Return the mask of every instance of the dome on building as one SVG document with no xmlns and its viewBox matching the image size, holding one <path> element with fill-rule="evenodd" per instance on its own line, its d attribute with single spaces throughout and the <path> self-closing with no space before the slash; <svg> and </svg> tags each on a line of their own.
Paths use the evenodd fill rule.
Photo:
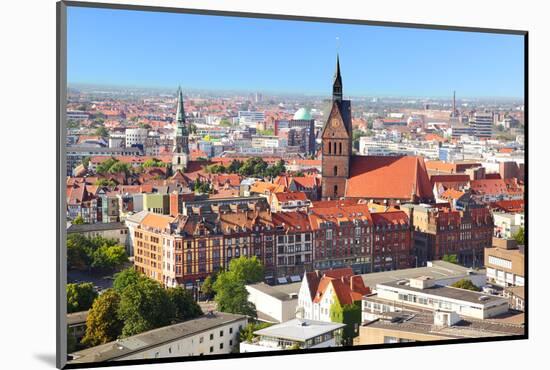
<svg viewBox="0 0 550 370">
<path fill-rule="evenodd" d="M 294 114 L 293 119 L 296 120 L 311 120 L 312 118 L 310 111 L 306 108 L 301 108 Z"/>
</svg>

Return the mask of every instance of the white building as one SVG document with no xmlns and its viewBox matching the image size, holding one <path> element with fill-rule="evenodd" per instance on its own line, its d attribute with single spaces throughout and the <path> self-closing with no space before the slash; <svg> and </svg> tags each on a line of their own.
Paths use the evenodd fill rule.
<svg viewBox="0 0 550 370">
<path fill-rule="evenodd" d="M 285 285 L 271 286 L 264 283 L 259 283 L 245 286 L 249 294 L 248 301 L 254 304 L 256 308 L 259 320 L 274 323 L 279 323 L 288 321 L 295 318 L 296 311 L 298 300 L 298 294 L 293 290 L 289 291 Z"/>
<path fill-rule="evenodd" d="M 140 145 L 144 146 L 147 138 L 148 130 L 144 128 L 129 128 L 124 131 L 126 132 L 125 133 L 126 147 L 129 148 L 135 145 Z"/>
<path fill-rule="evenodd" d="M 254 332 L 256 336 L 252 342 L 240 342 L 240 353 L 251 352 L 274 351 L 289 349 L 297 349 L 322 348 L 340 346 L 341 340 L 341 332 L 345 324 L 337 323 L 330 323 L 305 319 L 299 319 L 297 318 L 292 320 L 265 328 Z"/>
<path fill-rule="evenodd" d="M 238 114 L 239 122 L 242 124 L 247 124 L 259 122 L 264 122 L 265 118 L 265 112 L 251 111 L 239 111 Z"/>
<path fill-rule="evenodd" d="M 494 224 L 494 229 L 495 233 L 499 238 L 510 239 L 518 232 L 521 227 L 524 227 L 524 213 L 517 213 L 513 214 L 501 212 L 493 212 Z"/>
<path fill-rule="evenodd" d="M 163 327 L 73 353 L 69 362 L 71 364 L 95 362 L 105 362 L 123 360 L 135 360 L 219 354 L 230 354 L 239 344 L 239 331 L 247 325 L 247 316 L 216 312 L 205 314 L 199 318 Z"/>
<path fill-rule="evenodd" d="M 492 134 L 493 119 L 493 114 L 489 112 L 488 113 L 482 112 L 476 112 L 474 115 L 474 120 L 472 125 L 475 131 L 475 136 L 478 138 L 490 138 Z"/>
<path fill-rule="evenodd" d="M 377 308 L 379 312 L 390 311 L 402 304 L 433 310 L 439 309 L 454 312 L 462 316 L 480 319 L 486 319 L 508 312 L 508 302 L 505 298 L 447 286 L 437 285 L 435 279 L 425 276 L 419 278 L 395 281 L 386 283 L 378 284 L 376 288 L 377 296 L 372 300 L 367 297 L 363 300 L 363 318 L 369 320 L 365 313 Z M 386 303 L 379 302 L 380 299 Z"/>
</svg>

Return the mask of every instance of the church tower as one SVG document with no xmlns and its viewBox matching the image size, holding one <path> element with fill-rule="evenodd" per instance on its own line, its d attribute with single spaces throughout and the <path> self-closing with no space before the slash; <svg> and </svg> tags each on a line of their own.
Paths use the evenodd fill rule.
<svg viewBox="0 0 550 370">
<path fill-rule="evenodd" d="M 345 196 L 346 181 L 349 177 L 351 156 L 352 152 L 352 134 L 351 107 L 350 100 L 343 100 L 343 87 L 340 69 L 339 57 L 337 55 L 336 69 L 333 81 L 332 108 L 322 131 L 322 199 L 337 199 Z"/>
<path fill-rule="evenodd" d="M 188 131 L 185 119 L 183 96 L 183 94 L 180 86 L 178 89 L 178 95 L 176 117 L 176 126 L 173 147 L 172 168 L 175 173 L 179 170 L 183 172 L 187 166 L 189 153 L 188 140 Z"/>
</svg>

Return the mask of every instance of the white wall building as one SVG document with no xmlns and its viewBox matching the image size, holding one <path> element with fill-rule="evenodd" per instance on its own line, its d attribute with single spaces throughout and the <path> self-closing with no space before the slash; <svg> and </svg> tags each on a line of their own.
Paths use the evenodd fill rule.
<svg viewBox="0 0 550 370">
<path fill-rule="evenodd" d="M 455 312 L 460 315 L 480 319 L 484 319 L 499 315 L 508 311 L 508 300 L 502 297 L 484 294 L 468 290 L 438 285 L 435 282 L 435 280 L 427 277 L 413 279 L 393 281 L 388 283 L 378 284 L 376 289 L 377 293 L 377 298 L 390 302 L 397 307 L 400 303 L 433 310 L 440 309 Z M 367 297 L 363 303 L 365 311 L 368 300 Z"/>
<path fill-rule="evenodd" d="M 115 341 L 76 352 L 71 355 L 73 359 L 68 362 L 72 364 L 80 363 L 127 360 L 165 358 L 187 356 L 198 356 L 216 354 L 229 354 L 239 343 L 239 330 L 247 326 L 247 316 L 217 312 L 210 314 L 206 314 L 199 318 L 145 332 Z"/>
<path fill-rule="evenodd" d="M 264 283 L 257 283 L 259 284 L 245 285 L 249 295 L 247 300 L 255 305 L 258 315 L 258 319 L 266 322 L 279 323 L 288 321 L 295 318 L 298 301 L 298 294 L 295 292 L 287 292 L 284 285 L 278 286 L 271 286 Z"/>
<path fill-rule="evenodd" d="M 254 332 L 256 336 L 251 343 L 243 342 L 240 345 L 240 353 L 251 352 L 274 351 L 297 348 L 303 349 L 316 348 L 322 348 L 340 346 L 341 340 L 341 329 L 346 325 L 339 323 L 330 323 L 297 318 L 292 320 L 265 328 Z"/>
<path fill-rule="evenodd" d="M 126 132 L 125 133 L 126 147 L 129 148 L 135 145 L 145 145 L 146 140 L 147 138 L 148 130 L 144 128 L 129 128 L 124 131 Z"/>
<path fill-rule="evenodd" d="M 500 212 L 493 212 L 494 226 L 495 233 L 498 237 L 506 239 L 510 239 L 518 232 L 521 227 L 524 227 L 524 213 L 517 213 L 513 214 Z"/>
</svg>

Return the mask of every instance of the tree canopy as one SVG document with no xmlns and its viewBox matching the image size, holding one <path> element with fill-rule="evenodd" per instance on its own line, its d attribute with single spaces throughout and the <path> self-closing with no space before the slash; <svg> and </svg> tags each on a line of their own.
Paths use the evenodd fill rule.
<svg viewBox="0 0 550 370">
<path fill-rule="evenodd" d="M 473 282 L 469 279 L 464 278 L 452 284 L 451 286 L 457 288 L 469 290 L 474 291 L 480 291 L 480 287 L 479 289 L 475 284 L 471 283 Z"/>
<path fill-rule="evenodd" d="M 67 262 L 69 270 L 88 270 L 111 271 L 120 267 L 129 260 L 124 246 L 117 244 L 117 240 L 104 238 L 100 236 L 90 238 L 78 233 L 70 233 L 67 238 Z"/>
<path fill-rule="evenodd" d="M 516 241 L 518 245 L 524 245 L 525 243 L 525 234 L 524 227 L 520 227 L 518 231 L 513 237 Z"/>
<path fill-rule="evenodd" d="M 214 174 L 221 173 L 238 174 L 245 177 L 276 177 L 278 176 L 286 171 L 285 162 L 281 160 L 271 166 L 260 157 L 250 157 L 246 161 L 234 160 L 227 166 L 220 164 L 212 164 L 205 167 L 205 172 Z"/>
<path fill-rule="evenodd" d="M 67 303 L 67 312 L 70 313 L 74 312 L 85 311 L 89 309 L 97 296 L 92 283 L 87 282 L 78 284 L 70 283 L 66 285 Z"/>
<path fill-rule="evenodd" d="M 120 293 L 121 299 L 117 317 L 125 323 L 121 333 L 123 337 L 131 336 L 139 333 L 170 324 L 172 319 L 174 319 L 174 305 L 170 300 L 166 292 L 158 282 L 148 278 L 140 278 L 137 282 L 126 287 Z"/>
<path fill-rule="evenodd" d="M 108 289 L 100 296 L 95 300 L 89 312 L 86 323 L 86 332 L 82 342 L 84 345 L 95 346 L 116 340 L 123 328 L 123 323 L 118 317 L 117 313 L 120 303 L 120 296 L 114 289 Z"/>
<path fill-rule="evenodd" d="M 456 254 L 453 254 L 449 255 L 445 254 L 442 258 L 443 261 L 449 262 L 454 264 L 458 264 L 458 259 Z"/>
<path fill-rule="evenodd" d="M 228 271 L 219 273 L 213 285 L 213 289 L 215 293 L 215 300 L 218 306 L 219 311 L 247 315 L 255 318 L 257 314 L 254 304 L 248 301 L 248 292 L 244 285 L 262 281 L 264 276 L 264 268 L 256 256 L 249 258 L 243 256 L 234 259 L 230 262 Z"/>
</svg>

